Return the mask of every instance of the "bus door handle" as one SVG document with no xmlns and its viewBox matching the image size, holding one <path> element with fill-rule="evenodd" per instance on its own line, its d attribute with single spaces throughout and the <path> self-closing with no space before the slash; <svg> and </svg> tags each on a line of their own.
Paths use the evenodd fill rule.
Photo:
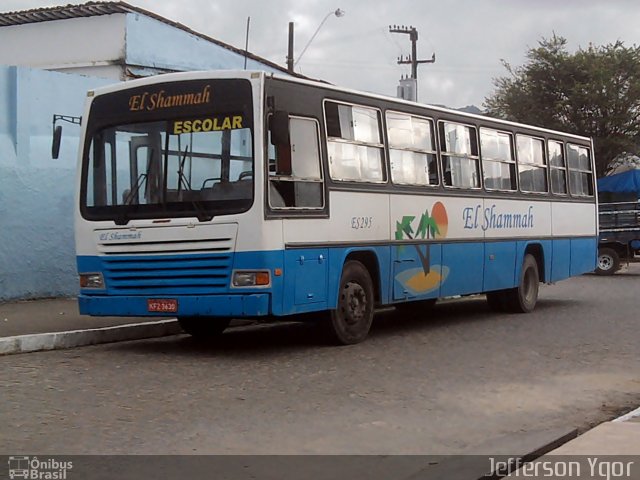
<svg viewBox="0 0 640 480">
<path fill-rule="evenodd" d="M 319 264 L 320 264 L 324 263 L 325 259 L 324 255 L 320 254 L 317 259 Z M 301 264 L 299 265 L 304 265 L 305 261 L 305 257 L 301 255 L 298 260 L 298 262 Z"/>
<path fill-rule="evenodd" d="M 415 261 L 415 259 L 398 259 L 394 260 L 394 263 L 414 263 Z"/>
</svg>

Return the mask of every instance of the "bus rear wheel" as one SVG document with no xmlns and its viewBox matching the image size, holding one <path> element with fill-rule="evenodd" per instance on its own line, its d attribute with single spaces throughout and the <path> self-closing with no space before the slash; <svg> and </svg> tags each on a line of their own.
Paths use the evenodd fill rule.
<svg viewBox="0 0 640 480">
<path fill-rule="evenodd" d="M 195 317 L 179 317 L 178 321 L 184 332 L 196 338 L 203 338 L 201 339 L 212 338 L 218 336 L 229 326 L 231 319 L 222 317 L 207 317 L 197 316 Z"/>
<path fill-rule="evenodd" d="M 333 342 L 344 345 L 355 344 L 363 341 L 368 334 L 372 323 L 374 310 L 374 294 L 372 281 L 367 269 L 359 261 L 347 261 L 344 266 L 341 277 L 336 308 L 331 311 L 328 323 L 328 332 Z"/>
<path fill-rule="evenodd" d="M 533 255 L 526 254 L 523 261 L 519 283 L 517 287 L 503 291 L 505 304 L 508 310 L 515 313 L 528 313 L 533 311 L 537 302 L 539 290 L 539 274 L 537 262 Z"/>
<path fill-rule="evenodd" d="M 613 248 L 604 247 L 599 249 L 598 254 L 598 258 L 597 267 L 595 273 L 599 275 L 613 275 L 620 267 L 620 259 L 618 254 Z"/>
</svg>

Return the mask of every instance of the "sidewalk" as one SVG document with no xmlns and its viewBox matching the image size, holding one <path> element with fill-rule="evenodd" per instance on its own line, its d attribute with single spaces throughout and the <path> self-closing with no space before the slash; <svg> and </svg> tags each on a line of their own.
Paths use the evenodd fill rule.
<svg viewBox="0 0 640 480">
<path fill-rule="evenodd" d="M 56 298 L 52 299 L 28 300 L 4 303 L 0 303 L 0 338 L 19 335 L 55 332 L 62 332 L 74 330 L 90 329 L 145 322 L 157 322 L 161 318 L 153 317 L 93 317 L 79 314 L 77 300 L 73 298 Z"/>
<path fill-rule="evenodd" d="M 175 318 L 144 317 L 95 317 L 80 315 L 76 298 L 56 298 L 0 303 L 0 355 L 85 346 L 95 344 L 156 337 L 181 333 L 182 331 Z"/>
</svg>

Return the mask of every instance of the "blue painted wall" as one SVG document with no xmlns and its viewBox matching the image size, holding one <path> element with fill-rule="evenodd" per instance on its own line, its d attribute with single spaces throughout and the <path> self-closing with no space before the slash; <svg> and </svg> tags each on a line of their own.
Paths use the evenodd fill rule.
<svg viewBox="0 0 640 480">
<path fill-rule="evenodd" d="M 18 67 L 0 66 L 0 301 L 9 299 L 75 295 L 77 288 L 73 236 L 73 203 L 79 126 L 65 124 L 60 159 L 51 160 L 52 114 L 81 115 L 86 91 L 109 82 L 105 80 Z"/>
<path fill-rule="evenodd" d="M 152 68 L 186 71 L 202 70 L 243 69 L 245 57 L 202 38 L 149 17 L 138 14 L 128 14 L 126 20 L 126 50 L 125 55 L 127 64 Z M 247 70 L 262 70 L 270 72 L 283 72 L 251 59 L 247 59 Z M 286 46 L 283 38 L 283 57 Z M 141 69 L 131 68 L 135 71 Z"/>
</svg>

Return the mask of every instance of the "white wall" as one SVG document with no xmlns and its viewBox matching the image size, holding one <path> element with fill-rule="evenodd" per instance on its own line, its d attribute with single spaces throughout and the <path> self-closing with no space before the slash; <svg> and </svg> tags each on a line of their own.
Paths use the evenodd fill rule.
<svg viewBox="0 0 640 480">
<path fill-rule="evenodd" d="M 11 65 L 29 66 L 44 69 L 55 69 L 97 67 L 123 62 L 125 55 L 125 36 L 126 14 L 115 14 L 95 17 L 69 19 L 1 27 L 0 32 L 0 64 Z"/>
</svg>

